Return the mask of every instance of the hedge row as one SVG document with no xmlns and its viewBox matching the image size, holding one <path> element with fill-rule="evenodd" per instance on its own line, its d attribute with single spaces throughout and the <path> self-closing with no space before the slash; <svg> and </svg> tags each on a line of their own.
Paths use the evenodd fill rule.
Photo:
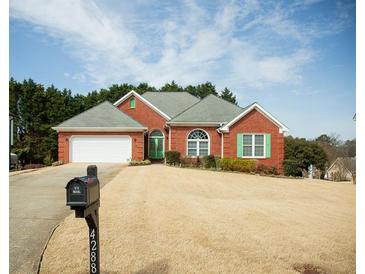
<svg viewBox="0 0 365 274">
<path fill-rule="evenodd" d="M 147 159 L 148 160 L 136 161 L 138 160 L 133 160 L 129 162 L 129 165 L 132 166 L 140 166 L 147 165 L 151 165 L 151 161 Z"/>
<path fill-rule="evenodd" d="M 235 171 L 249 173 L 255 173 L 268 175 L 271 174 L 277 175 L 278 173 L 276 167 L 269 167 L 262 164 L 258 164 L 257 160 L 251 159 L 240 159 L 224 158 L 222 159 L 218 156 L 210 155 L 203 157 L 194 157 L 196 158 L 188 157 L 181 157 L 180 152 L 176 151 L 169 151 L 165 153 L 166 159 L 166 163 L 169 165 L 178 165 L 182 167 L 195 167 L 199 168 L 203 167 L 207 169 L 217 169 L 229 171 Z"/>
<path fill-rule="evenodd" d="M 256 161 L 254 160 L 239 159 L 223 158 L 220 162 L 220 166 L 222 170 L 232 171 L 236 171 L 249 173 L 257 171 L 256 170 Z"/>
</svg>

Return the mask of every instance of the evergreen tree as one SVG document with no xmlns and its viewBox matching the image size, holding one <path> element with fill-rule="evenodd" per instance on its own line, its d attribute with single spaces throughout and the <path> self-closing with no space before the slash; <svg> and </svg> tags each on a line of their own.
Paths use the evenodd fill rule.
<svg viewBox="0 0 365 274">
<path fill-rule="evenodd" d="M 234 96 L 233 93 L 227 88 L 226 88 L 222 91 L 221 92 L 220 97 L 223 99 L 236 105 L 238 104 L 236 98 L 235 94 Z"/>
<path fill-rule="evenodd" d="M 183 88 L 175 83 L 175 81 L 170 82 L 172 83 L 167 83 L 162 87 L 161 87 L 159 91 L 164 92 L 179 92 L 183 91 Z"/>
<path fill-rule="evenodd" d="M 211 94 L 218 96 L 218 93 L 216 91 L 215 86 L 210 83 L 211 82 L 207 82 L 203 84 L 199 84 L 196 88 L 196 95 L 197 97 L 202 99 Z"/>
</svg>

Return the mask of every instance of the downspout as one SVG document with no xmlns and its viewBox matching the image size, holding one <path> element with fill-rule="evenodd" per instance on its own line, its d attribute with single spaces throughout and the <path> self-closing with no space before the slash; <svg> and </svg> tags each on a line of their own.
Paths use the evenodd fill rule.
<svg viewBox="0 0 365 274">
<path fill-rule="evenodd" d="M 220 131 L 221 135 L 221 158 L 224 158 L 224 135 L 223 134 L 225 133 L 221 132 Z"/>
<path fill-rule="evenodd" d="M 142 132 L 143 136 L 143 147 L 142 145 L 143 149 L 143 160 L 147 159 L 145 157 L 145 138 L 146 134 L 148 131 L 149 130 L 145 130 Z M 148 138 L 148 134 L 147 137 L 147 143 L 149 142 Z M 148 154 L 147 157 L 148 159 Z"/>
<path fill-rule="evenodd" d="M 168 148 L 170 152 L 171 150 L 171 128 L 168 124 L 167 126 L 169 130 L 169 135 L 168 139 L 169 137 L 168 144 Z"/>
<path fill-rule="evenodd" d="M 224 158 L 224 133 L 218 129 L 217 128 L 217 132 L 221 134 L 221 158 Z M 220 126 L 221 128 L 223 125 L 223 123 L 221 123 Z"/>
</svg>

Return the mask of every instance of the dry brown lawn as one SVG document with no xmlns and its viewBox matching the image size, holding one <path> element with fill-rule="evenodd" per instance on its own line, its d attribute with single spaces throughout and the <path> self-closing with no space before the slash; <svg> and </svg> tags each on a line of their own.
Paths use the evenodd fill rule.
<svg viewBox="0 0 365 274">
<path fill-rule="evenodd" d="M 355 273 L 355 186 L 350 184 L 332 183 L 304 180 L 282 179 L 242 174 L 217 172 L 167 167 L 160 165 L 154 165 L 143 167 L 130 167 L 123 170 L 108 184 L 102 190 L 100 217 L 101 273 L 165 274 L 170 273 L 342 273 Z M 88 231 L 86 223 L 83 219 L 76 219 L 71 214 L 56 230 L 46 249 L 41 266 L 41 273 L 88 273 Z"/>
</svg>

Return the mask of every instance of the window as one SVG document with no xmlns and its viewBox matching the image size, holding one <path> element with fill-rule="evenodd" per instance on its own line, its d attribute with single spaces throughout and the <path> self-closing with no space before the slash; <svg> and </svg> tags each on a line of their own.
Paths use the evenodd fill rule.
<svg viewBox="0 0 365 274">
<path fill-rule="evenodd" d="M 135 108 L 135 98 L 131 98 L 129 101 L 129 104 L 130 108 Z"/>
<path fill-rule="evenodd" d="M 243 138 L 242 143 L 243 147 L 242 154 L 243 157 L 264 157 L 265 155 L 265 138 L 264 134 L 243 134 Z"/>
<path fill-rule="evenodd" d="M 197 129 L 199 130 L 194 130 L 188 135 L 187 146 L 187 155 L 190 156 L 207 156 L 209 153 L 209 137 L 208 135 L 205 131 Z"/>
</svg>

